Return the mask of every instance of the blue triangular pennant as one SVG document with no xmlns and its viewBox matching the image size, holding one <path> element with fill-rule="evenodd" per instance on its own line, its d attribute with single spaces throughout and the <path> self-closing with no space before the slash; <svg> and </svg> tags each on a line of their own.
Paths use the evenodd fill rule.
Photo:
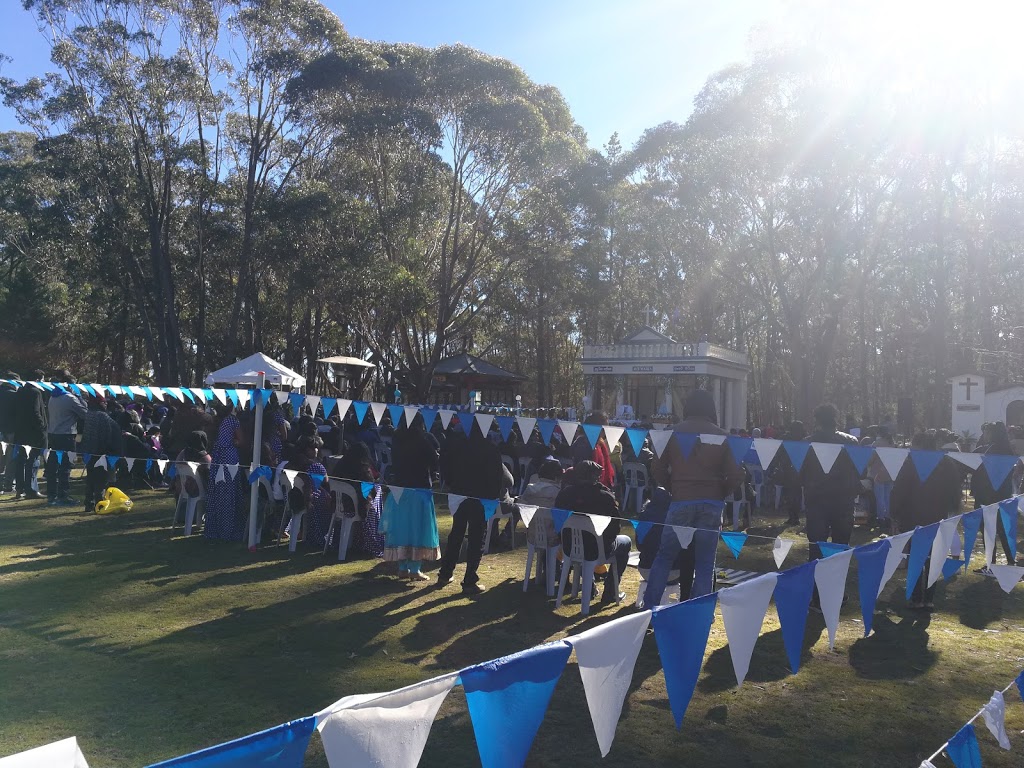
<svg viewBox="0 0 1024 768">
<path fill-rule="evenodd" d="M 864 628 L 864 636 L 868 637 L 872 628 L 874 609 L 879 591 L 891 542 L 887 538 L 876 542 L 860 546 L 854 549 L 854 555 L 857 559 L 859 592 Z"/>
<path fill-rule="evenodd" d="M 655 524 L 648 521 L 630 520 L 636 531 L 636 540 L 638 545 L 643 542 L 647 534 Z"/>
<path fill-rule="evenodd" d="M 242 738 L 149 766 L 149 768 L 301 768 L 310 738 L 316 726 L 316 716 L 310 716 L 305 718 L 280 725 Z"/>
<path fill-rule="evenodd" d="M 682 721 L 694 692 L 702 665 L 711 627 L 714 621 L 717 593 L 712 593 L 671 606 L 654 608 L 652 619 L 656 641 L 665 676 L 667 692 L 677 728 L 681 727 Z"/>
<path fill-rule="evenodd" d="M 503 441 L 508 441 L 515 422 L 515 418 L 508 416 L 496 416 L 495 421 L 498 425 Z"/>
<path fill-rule="evenodd" d="M 774 596 L 784 644 L 793 674 L 799 670 L 809 606 L 815 588 L 814 575 L 816 560 L 778 573 Z"/>
<path fill-rule="evenodd" d="M 572 513 L 571 510 L 553 508 L 550 513 L 556 531 L 560 532 L 566 521 Z"/>
<path fill-rule="evenodd" d="M 142 388 L 145 393 L 146 393 L 147 399 L 151 401 L 155 399 L 155 395 L 153 389 L 147 386 Z"/>
<path fill-rule="evenodd" d="M 374 489 L 374 483 L 365 481 L 361 481 L 360 484 L 360 490 L 363 498 L 369 498 Z"/>
<path fill-rule="evenodd" d="M 84 463 L 86 467 L 89 467 L 91 459 L 92 459 L 92 455 L 88 453 L 83 453 L 82 455 Z"/>
<path fill-rule="evenodd" d="M 1015 680 L 1016 685 L 1020 696 L 1024 703 L 1024 671 L 1021 671 Z"/>
<path fill-rule="evenodd" d="M 320 398 L 324 413 L 324 420 L 328 419 L 331 413 L 337 405 L 337 398 L 325 397 Z"/>
<path fill-rule="evenodd" d="M 64 452 L 59 450 L 55 450 L 54 452 L 56 456 L 58 465 L 63 465 L 63 460 Z"/>
<path fill-rule="evenodd" d="M 154 461 L 155 460 L 149 459 L 147 459 L 145 466 L 147 475 L 151 472 Z M 88 460 L 86 460 L 86 463 L 88 463 Z"/>
<path fill-rule="evenodd" d="M 744 532 L 723 531 L 720 535 L 722 540 L 737 560 L 749 535 Z"/>
<path fill-rule="evenodd" d="M 168 466 L 165 475 L 168 480 L 173 480 L 177 475 L 177 467 L 175 463 L 171 462 Z"/>
<path fill-rule="evenodd" d="M 844 551 L 851 549 L 850 545 L 832 542 L 816 542 L 816 543 L 821 551 L 821 556 L 825 558 Z"/>
<path fill-rule="evenodd" d="M 922 483 L 926 481 L 945 455 L 942 451 L 922 450 L 911 450 L 910 457 L 915 468 Z"/>
<path fill-rule="evenodd" d="M 190 390 L 186 388 L 182 388 L 181 391 L 183 396 L 188 399 L 189 402 L 194 403 L 196 402 L 194 395 L 190 391 Z M 255 400 L 254 403 L 255 406 Z"/>
<path fill-rule="evenodd" d="M 580 424 L 592 449 L 595 448 L 602 432 L 602 426 L 597 424 Z"/>
<path fill-rule="evenodd" d="M 544 442 L 546 446 L 550 445 L 552 440 L 554 430 L 557 424 L 557 421 L 553 419 L 538 419 L 536 425 Z"/>
<path fill-rule="evenodd" d="M 1003 525 L 1010 551 L 1009 555 L 1012 560 L 1016 560 L 1017 542 L 1018 516 L 1018 500 L 1015 498 L 1000 502 L 999 507 L 999 514 L 1002 520 Z"/>
<path fill-rule="evenodd" d="M 640 429 L 629 428 L 625 430 L 635 457 L 639 457 L 643 450 L 647 436 L 647 431 Z"/>
<path fill-rule="evenodd" d="M 326 478 L 326 475 L 322 474 L 312 473 L 307 473 L 310 479 L 313 486 L 314 491 L 319 491 L 323 482 Z"/>
<path fill-rule="evenodd" d="M 865 472 L 870 460 L 874 453 L 873 448 L 869 446 L 862 446 L 846 445 L 844 449 L 860 475 Z"/>
<path fill-rule="evenodd" d="M 483 768 L 524 765 L 531 746 L 546 712 L 552 694 L 571 652 L 571 646 L 563 640 L 524 651 L 462 670 L 460 675 Z"/>
<path fill-rule="evenodd" d="M 792 463 L 797 472 L 801 471 L 808 451 L 810 447 L 810 443 L 801 441 L 788 441 L 783 441 L 783 446 L 789 456 Z"/>
<path fill-rule="evenodd" d="M 957 768 L 982 768 L 980 750 L 973 724 L 965 724 L 948 742 L 946 751 L 951 760 Z"/>
<path fill-rule="evenodd" d="M 108 470 L 114 470 L 117 464 L 121 457 L 116 456 L 112 456 L 108 455 L 106 459 Z"/>
<path fill-rule="evenodd" d="M 257 466 L 249 475 L 248 480 L 249 484 L 256 483 L 261 476 L 268 480 L 272 480 L 273 474 L 273 470 L 267 466 Z"/>
<path fill-rule="evenodd" d="M 1020 457 L 998 454 L 985 454 L 982 459 L 982 463 L 988 476 L 991 485 L 994 490 L 998 490 L 1002 486 L 1010 472 L 1011 472 L 1018 461 Z"/>
<path fill-rule="evenodd" d="M 727 441 L 734 459 L 737 464 L 741 466 L 743 465 L 745 458 L 753 443 L 753 439 L 731 435 L 727 437 Z"/>
<path fill-rule="evenodd" d="M 213 388 L 204 388 L 202 391 L 205 398 L 207 402 L 213 402 L 216 398 L 212 389 Z"/>
<path fill-rule="evenodd" d="M 392 426 L 397 429 L 402 424 L 404 413 L 404 406 L 397 404 L 387 404 L 387 410 L 390 416 Z"/>
<path fill-rule="evenodd" d="M 982 523 L 983 513 L 981 509 L 977 509 L 963 514 L 961 518 L 964 534 L 964 547 L 965 569 L 969 568 L 971 555 Z"/>
<path fill-rule="evenodd" d="M 481 499 L 480 502 L 483 508 L 485 517 L 485 521 L 488 521 L 497 513 L 499 505 L 499 501 L 495 499 Z"/>
<path fill-rule="evenodd" d="M 916 527 L 911 539 L 911 545 L 908 565 L 906 591 L 906 600 L 910 599 L 919 578 L 921 578 L 925 560 L 929 557 L 934 539 L 938 531 L 939 523 Z"/>
<path fill-rule="evenodd" d="M 237 394 L 237 390 L 233 389 L 227 389 L 226 393 L 231 402 L 234 404 L 236 408 L 240 406 L 240 400 Z"/>
<path fill-rule="evenodd" d="M 290 393 L 288 398 L 294 414 L 297 417 L 305 398 L 304 394 L 298 393 Z"/>
<path fill-rule="evenodd" d="M 437 417 L 439 409 L 431 407 L 423 407 L 419 411 L 424 421 L 426 431 L 431 431 L 433 424 Z"/>
<path fill-rule="evenodd" d="M 965 567 L 965 561 L 960 559 L 951 558 L 947 558 L 942 569 L 942 575 L 945 580 L 948 580 L 958 573 L 961 568 Z"/>
<path fill-rule="evenodd" d="M 686 459 L 690 457 L 699 439 L 699 435 L 695 433 L 679 432 L 673 432 L 673 438 L 677 443 L 684 459 Z"/>
<path fill-rule="evenodd" d="M 352 405 L 357 421 L 362 426 L 369 409 L 369 403 L 362 401 L 354 401 Z"/>
<path fill-rule="evenodd" d="M 474 419 L 472 414 L 468 413 L 460 413 L 458 417 L 459 424 L 462 428 L 467 438 L 470 437 L 472 432 L 473 427 L 476 420 Z"/>
</svg>

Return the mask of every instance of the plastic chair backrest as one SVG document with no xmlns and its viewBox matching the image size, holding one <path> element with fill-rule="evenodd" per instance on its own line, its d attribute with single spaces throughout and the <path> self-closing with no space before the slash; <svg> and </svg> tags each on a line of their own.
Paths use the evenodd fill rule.
<svg viewBox="0 0 1024 768">
<path fill-rule="evenodd" d="M 502 463 L 506 466 L 511 474 L 515 475 L 515 463 L 513 459 L 510 455 L 505 454 L 501 454 L 501 459 Z"/>
<path fill-rule="evenodd" d="M 183 492 L 192 498 L 201 498 L 205 496 L 205 487 L 201 475 L 186 463 L 180 462 L 176 468 Z"/>
<path fill-rule="evenodd" d="M 346 497 L 351 501 L 352 507 L 354 514 L 358 514 L 359 507 L 358 498 L 355 490 L 349 482 L 335 482 L 331 487 L 332 493 L 334 500 L 334 516 L 341 516 L 345 514 L 344 501 Z"/>
<path fill-rule="evenodd" d="M 607 558 L 604 548 L 604 542 L 602 537 L 597 535 L 593 522 L 588 516 L 580 514 L 572 514 L 566 521 L 561 532 L 570 531 L 571 543 L 568 559 L 581 561 L 585 561 L 584 533 L 588 534 L 594 537 L 597 543 L 597 562 L 605 562 Z"/>
<path fill-rule="evenodd" d="M 646 466 L 642 463 L 638 462 L 623 462 L 623 470 L 626 485 L 632 487 L 645 487 L 648 483 L 648 475 Z"/>
</svg>

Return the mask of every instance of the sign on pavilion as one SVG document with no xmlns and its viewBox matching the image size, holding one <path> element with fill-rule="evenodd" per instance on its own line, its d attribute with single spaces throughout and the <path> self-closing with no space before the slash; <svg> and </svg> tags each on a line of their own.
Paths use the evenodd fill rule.
<svg viewBox="0 0 1024 768">
<path fill-rule="evenodd" d="M 589 410 L 603 410 L 615 419 L 681 419 L 683 403 L 691 390 L 701 387 L 710 390 L 716 402 L 720 425 L 727 429 L 745 427 L 747 415 L 747 376 L 750 369 L 747 354 L 703 341 L 696 343 L 680 343 L 648 326 L 644 326 L 617 344 L 584 345 L 582 363 L 586 394 L 585 404 Z"/>
<path fill-rule="evenodd" d="M 963 374 L 950 379 L 952 404 L 952 431 L 960 435 L 966 435 L 976 440 L 980 437 L 983 423 L 1001 421 L 1008 425 L 1024 425 L 1024 386 L 1013 386 L 1000 388 L 990 392 L 986 388 L 986 377 L 976 374 Z"/>
</svg>

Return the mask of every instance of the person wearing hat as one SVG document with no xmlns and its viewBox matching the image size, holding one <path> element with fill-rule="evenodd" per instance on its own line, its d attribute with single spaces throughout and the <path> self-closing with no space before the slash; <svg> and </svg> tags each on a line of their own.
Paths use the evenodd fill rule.
<svg viewBox="0 0 1024 768">
<path fill-rule="evenodd" d="M 45 474 L 48 502 L 50 506 L 71 506 L 77 503 L 70 495 L 70 458 L 60 459 L 56 453 L 75 450 L 79 422 L 85 418 L 87 409 L 81 398 L 62 386 L 55 386 L 48 401 L 48 432 L 47 441 L 50 451 L 45 468 Z M 58 373 L 54 379 L 53 384 L 68 384 L 75 383 L 74 377 L 64 369 Z"/>
<path fill-rule="evenodd" d="M 18 444 L 14 470 L 14 481 L 18 499 L 37 499 L 42 498 L 35 485 L 38 468 L 38 461 L 42 451 L 47 448 L 47 412 L 41 392 L 37 387 L 26 384 L 18 389 L 16 397 L 16 410 L 14 424 L 14 442 Z M 44 373 L 38 370 L 32 373 L 32 381 L 43 381 Z"/>
<path fill-rule="evenodd" d="M 536 546 L 550 548 L 559 544 L 559 537 L 550 514 L 550 509 L 555 506 L 555 501 L 560 491 L 563 472 L 560 462 L 551 455 L 543 460 L 537 473 L 532 477 L 523 493 L 516 500 L 518 504 L 538 507 L 538 512 L 530 522 L 527 535 L 528 541 Z"/>
</svg>

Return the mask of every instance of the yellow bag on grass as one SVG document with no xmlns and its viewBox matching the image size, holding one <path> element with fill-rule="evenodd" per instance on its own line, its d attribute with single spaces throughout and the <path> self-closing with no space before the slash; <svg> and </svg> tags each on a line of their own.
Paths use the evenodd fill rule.
<svg viewBox="0 0 1024 768">
<path fill-rule="evenodd" d="M 104 492 L 101 500 L 96 504 L 95 511 L 98 514 L 110 514 L 130 511 L 133 505 L 132 500 L 123 492 L 115 487 L 109 487 Z"/>
</svg>

